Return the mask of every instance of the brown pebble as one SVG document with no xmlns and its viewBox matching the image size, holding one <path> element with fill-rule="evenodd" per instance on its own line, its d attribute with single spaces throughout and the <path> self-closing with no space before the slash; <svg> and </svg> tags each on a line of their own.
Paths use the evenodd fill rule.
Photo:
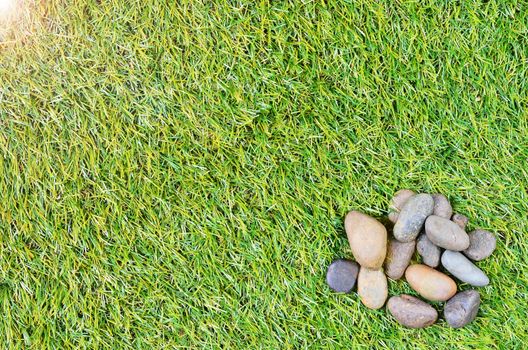
<svg viewBox="0 0 528 350">
<path fill-rule="evenodd" d="M 356 261 L 362 266 L 374 269 L 380 269 L 386 256 L 387 242 L 387 232 L 385 227 L 375 219 L 358 211 L 350 211 L 345 218 L 345 228 L 351 249 Z"/>
<path fill-rule="evenodd" d="M 387 303 L 387 308 L 399 323 L 406 327 L 413 328 L 423 328 L 432 325 L 437 320 L 438 314 L 436 310 L 432 306 L 417 298 L 409 295 L 403 294 L 399 296 L 394 296 L 389 299 Z"/>
<path fill-rule="evenodd" d="M 388 290 L 387 279 L 382 269 L 373 270 L 362 266 L 360 269 L 357 282 L 358 286 L 358 294 L 361 298 L 361 302 L 367 307 L 371 309 L 380 309 L 384 304 L 388 295 Z"/>
<path fill-rule="evenodd" d="M 386 259 L 385 260 L 385 269 L 386 275 L 390 278 L 394 280 L 400 279 L 403 275 L 410 262 L 410 261 L 415 250 L 415 241 L 408 242 L 406 243 L 400 242 L 393 238 L 389 242 Z"/>
<path fill-rule="evenodd" d="M 420 264 L 416 264 L 408 267 L 405 273 L 406 280 L 415 291 L 425 298 L 432 301 L 445 301 L 452 297 L 457 292 L 457 287 L 455 281 L 445 274 L 425 265 Z"/>
</svg>

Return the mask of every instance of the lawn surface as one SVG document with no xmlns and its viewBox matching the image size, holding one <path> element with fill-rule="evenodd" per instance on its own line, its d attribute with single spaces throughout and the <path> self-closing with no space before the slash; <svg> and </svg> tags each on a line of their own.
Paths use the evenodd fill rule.
<svg viewBox="0 0 528 350">
<path fill-rule="evenodd" d="M 25 14 L 27 23 L 6 33 L 0 48 L 0 339 L 1 348 L 114 349 L 228 348 L 238 349 L 371 348 L 390 349 L 475 348 L 520 349 L 528 337 L 528 2 L 368 1 L 255 2 L 169 1 L 40 1 Z M 355 208 L 377 217 L 386 217 L 391 194 L 402 188 L 447 194 L 456 211 L 470 216 L 469 230 L 479 227 L 496 232 L 499 246 L 492 257 L 478 264 L 489 276 L 492 284 L 481 289 L 482 305 L 476 321 L 462 329 L 450 329 L 443 320 L 424 330 L 402 329 L 385 310 L 371 311 L 362 306 L 356 293 L 338 296 L 325 285 L 326 266 L 336 257 L 351 257 L 343 226 L 344 214 Z M 390 295 L 411 291 L 405 282 L 390 282 Z"/>
</svg>

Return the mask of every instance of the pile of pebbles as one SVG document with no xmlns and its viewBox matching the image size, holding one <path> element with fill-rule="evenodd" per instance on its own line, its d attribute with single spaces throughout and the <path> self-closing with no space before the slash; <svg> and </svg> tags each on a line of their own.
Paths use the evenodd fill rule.
<svg viewBox="0 0 528 350">
<path fill-rule="evenodd" d="M 475 287 L 482 287 L 489 284 L 489 280 L 485 273 L 473 263 L 488 258 L 496 248 L 496 237 L 486 230 L 478 229 L 466 234 L 467 217 L 453 212 L 451 204 L 443 194 L 417 194 L 410 190 L 401 190 L 394 195 L 388 217 L 393 224 L 393 236 L 388 240 L 386 227 L 375 219 L 358 211 L 350 211 L 345 218 L 345 228 L 355 262 L 347 259 L 339 259 L 332 262 L 327 271 L 326 280 L 331 289 L 337 292 L 350 293 L 357 282 L 357 292 L 363 304 L 370 309 L 378 309 L 384 306 L 388 296 L 387 276 L 396 281 L 404 276 L 410 287 L 426 300 L 437 302 L 445 302 L 443 313 L 448 325 L 455 328 L 463 327 L 475 319 L 480 305 L 480 293 L 474 289 L 457 292 L 457 284 L 449 274 L 458 280 Z M 387 303 L 387 309 L 401 325 L 411 328 L 422 328 L 434 324 L 439 316 L 437 310 L 426 302 L 414 296 L 403 294 L 390 297 Z M 416 250 L 422 263 L 410 264 Z M 441 265 L 445 272 L 436 269 Z"/>
</svg>

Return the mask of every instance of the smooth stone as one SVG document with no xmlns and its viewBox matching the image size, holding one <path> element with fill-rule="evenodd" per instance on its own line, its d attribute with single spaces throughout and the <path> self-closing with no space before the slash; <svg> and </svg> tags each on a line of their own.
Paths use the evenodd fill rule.
<svg viewBox="0 0 528 350">
<path fill-rule="evenodd" d="M 451 204 L 450 203 L 446 196 L 442 194 L 434 194 L 432 195 L 434 202 L 433 216 L 434 215 L 439 216 L 448 219 L 450 219 L 453 213 Z"/>
<path fill-rule="evenodd" d="M 375 219 L 367 215 L 357 211 L 350 211 L 345 218 L 345 228 L 351 249 L 355 259 L 361 266 L 367 267 L 373 269 L 380 269 L 386 256 L 387 242 L 387 232 L 385 227 Z"/>
<path fill-rule="evenodd" d="M 391 209 L 395 210 L 396 211 L 400 211 L 408 200 L 413 196 L 417 194 L 413 191 L 408 189 L 402 189 L 395 193 L 391 201 Z"/>
<path fill-rule="evenodd" d="M 463 252 L 467 257 L 475 261 L 479 261 L 484 259 L 488 257 L 492 254 L 496 247 L 496 239 L 494 235 L 490 232 L 482 229 L 478 229 L 468 233 L 469 237 L 470 243 L 469 247 Z"/>
<path fill-rule="evenodd" d="M 397 221 L 399 216 L 399 212 L 398 212 L 392 211 L 394 212 L 389 212 L 388 217 L 389 221 L 391 221 L 394 225 Z"/>
<path fill-rule="evenodd" d="M 395 193 L 395 194 L 391 201 L 390 207 L 391 211 L 389 212 L 388 217 L 391 222 L 395 224 L 397 221 L 399 216 L 399 212 L 403 207 L 407 200 L 416 194 L 414 191 L 408 189 L 404 189 Z"/>
<path fill-rule="evenodd" d="M 355 285 L 359 270 L 359 265 L 355 262 L 345 259 L 337 259 L 332 262 L 328 268 L 326 278 L 327 283 L 331 289 L 337 292 L 348 293 L 352 290 Z"/>
<path fill-rule="evenodd" d="M 423 297 L 432 301 L 445 301 L 451 298 L 456 293 L 457 287 L 455 281 L 445 274 L 425 265 L 420 264 L 416 264 L 408 267 L 405 273 L 406 279 L 410 286 Z"/>
<path fill-rule="evenodd" d="M 396 239 L 402 242 L 409 242 L 415 240 L 421 230 L 426 219 L 433 212 L 434 202 L 432 196 L 428 194 L 419 194 L 408 199 L 399 214 L 398 219 L 394 227 L 393 234 Z"/>
<path fill-rule="evenodd" d="M 458 225 L 448 219 L 433 215 L 430 215 L 425 222 L 425 231 L 430 241 L 439 247 L 455 251 L 461 251 L 467 249 L 469 246 L 469 237 L 465 231 L 461 229 Z"/>
<path fill-rule="evenodd" d="M 461 214 L 457 213 L 456 213 L 451 217 L 451 221 L 455 222 L 456 224 L 464 230 L 465 230 L 466 227 L 469 221 L 469 219 L 465 216 Z"/>
<path fill-rule="evenodd" d="M 374 270 L 361 266 L 358 277 L 358 294 L 361 298 L 361 302 L 367 307 L 371 309 L 378 309 L 383 306 L 388 295 L 388 286 L 387 279 L 382 269 L 378 269 Z"/>
<path fill-rule="evenodd" d="M 441 252 L 441 248 L 440 248 L 431 242 L 425 233 L 423 233 L 418 237 L 417 244 L 417 249 L 418 253 L 422 258 L 423 263 L 433 268 L 438 266 L 440 262 Z"/>
<path fill-rule="evenodd" d="M 400 279 L 403 275 L 410 262 L 410 261 L 415 250 L 415 241 L 407 242 L 406 243 L 400 242 L 395 239 L 391 239 L 389 242 L 386 259 L 385 260 L 385 272 L 388 277 L 394 280 Z"/>
<path fill-rule="evenodd" d="M 413 328 L 423 328 L 434 324 L 437 319 L 438 315 L 437 311 L 432 306 L 417 298 L 409 295 L 403 294 L 399 296 L 394 296 L 389 299 L 387 303 L 387 308 L 397 321 L 399 323 L 406 327 Z"/>
<path fill-rule="evenodd" d="M 458 328 L 465 326 L 475 319 L 479 309 L 480 303 L 480 295 L 478 291 L 474 290 L 466 290 L 468 291 L 461 292 L 457 294 L 446 303 L 444 310 L 444 318 L 451 327 Z"/>
<path fill-rule="evenodd" d="M 489 280 L 485 273 L 476 266 L 460 252 L 446 250 L 442 255 L 441 260 L 443 267 L 454 276 L 460 280 L 477 287 L 485 286 L 489 284 Z"/>
</svg>

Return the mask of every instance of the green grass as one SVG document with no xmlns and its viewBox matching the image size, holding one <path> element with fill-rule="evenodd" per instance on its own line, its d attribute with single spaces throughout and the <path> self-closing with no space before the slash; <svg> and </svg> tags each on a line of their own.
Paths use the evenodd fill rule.
<svg viewBox="0 0 528 350">
<path fill-rule="evenodd" d="M 38 349 L 127 349 L 228 348 L 239 349 L 362 348 L 399 349 L 464 348 L 521 349 L 528 339 L 528 3 L 524 1 L 331 1 L 249 2 L 229 1 L 50 1 L 34 2 L 15 27 L 4 28 L 0 54 L 0 343 L 3 348 Z M 447 194 L 456 211 L 470 216 L 469 230 L 480 227 L 494 231 L 499 238 L 496 253 L 478 265 L 490 276 L 491 285 L 480 289 L 483 301 L 477 320 L 463 329 L 450 329 L 443 320 L 424 330 L 402 329 L 385 310 L 371 311 L 362 306 L 356 293 L 338 296 L 325 286 L 326 267 L 336 257 L 351 257 L 343 226 L 344 214 L 355 208 L 377 217 L 386 216 L 391 195 L 400 188 Z M 390 283 L 390 294 L 410 291 L 404 282 Z"/>
</svg>

